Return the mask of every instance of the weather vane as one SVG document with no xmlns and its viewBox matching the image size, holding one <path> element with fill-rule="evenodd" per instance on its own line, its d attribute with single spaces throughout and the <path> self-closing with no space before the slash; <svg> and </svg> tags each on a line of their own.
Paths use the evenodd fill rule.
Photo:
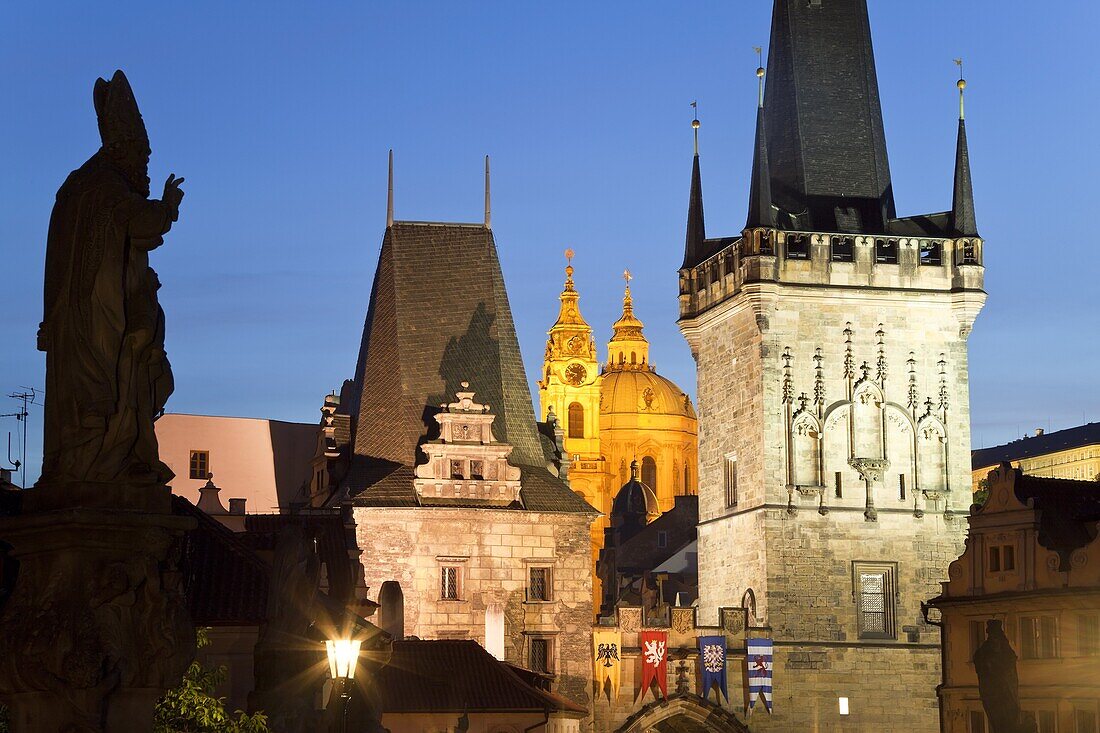
<svg viewBox="0 0 1100 733">
<path fill-rule="evenodd" d="M 628 269 L 623 271 L 623 278 L 629 288 L 630 281 L 634 278 Z"/>
<path fill-rule="evenodd" d="M 694 152 L 697 157 L 699 151 L 698 146 L 698 132 L 700 125 L 697 109 L 697 100 L 693 100 L 693 102 L 689 105 L 693 108 L 694 114 L 692 125 L 694 133 Z"/>
</svg>

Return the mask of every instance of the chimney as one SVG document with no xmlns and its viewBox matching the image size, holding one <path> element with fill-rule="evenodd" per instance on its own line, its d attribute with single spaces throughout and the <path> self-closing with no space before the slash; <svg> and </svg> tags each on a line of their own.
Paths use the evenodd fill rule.
<svg viewBox="0 0 1100 733">
<path fill-rule="evenodd" d="M 246 498 L 229 498 L 229 514 L 234 515 L 245 515 L 245 508 Z"/>
<path fill-rule="evenodd" d="M 1036 429 L 1035 430 L 1035 437 L 1039 437 L 1044 435 L 1044 429 L 1042 428 L 1038 428 Z"/>
</svg>

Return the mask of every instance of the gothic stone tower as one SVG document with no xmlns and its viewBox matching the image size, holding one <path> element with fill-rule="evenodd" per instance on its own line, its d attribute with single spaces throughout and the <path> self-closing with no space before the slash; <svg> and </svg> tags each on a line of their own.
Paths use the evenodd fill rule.
<svg viewBox="0 0 1100 733">
<path fill-rule="evenodd" d="M 953 205 L 948 212 L 900 218 L 895 213 L 865 0 L 775 0 L 766 85 L 759 100 L 748 220 L 740 237 L 706 238 L 698 152 L 693 165 L 685 258 L 680 274 L 680 325 L 697 362 L 700 415 L 699 607 L 703 622 L 721 606 L 755 605 L 756 623 L 770 625 L 775 642 L 775 715 L 753 714 L 753 730 L 938 731 L 939 630 L 923 621 L 919 602 L 935 595 L 951 560 L 961 551 L 969 492 L 968 333 L 985 300 L 981 241 L 976 229 L 961 103 Z M 851 715 L 839 716 L 839 697 L 849 698 Z"/>
</svg>

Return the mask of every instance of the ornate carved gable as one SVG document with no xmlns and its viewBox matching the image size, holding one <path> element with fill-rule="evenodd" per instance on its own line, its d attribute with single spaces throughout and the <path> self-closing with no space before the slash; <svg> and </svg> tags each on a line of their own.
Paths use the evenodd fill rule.
<svg viewBox="0 0 1100 733">
<path fill-rule="evenodd" d="M 414 484 L 419 501 L 423 504 L 475 503 L 490 506 L 506 506 L 520 501 L 520 469 L 509 464 L 508 458 L 512 451 L 512 445 L 495 441 L 491 430 L 495 416 L 490 411 L 490 406 L 475 403 L 473 391 L 456 392 L 457 401 L 440 406 L 444 409 L 434 417 L 440 426 L 440 438 L 423 444 L 420 449 L 428 461 L 417 466 Z M 470 383 L 462 382 L 463 390 L 468 389 Z"/>
</svg>

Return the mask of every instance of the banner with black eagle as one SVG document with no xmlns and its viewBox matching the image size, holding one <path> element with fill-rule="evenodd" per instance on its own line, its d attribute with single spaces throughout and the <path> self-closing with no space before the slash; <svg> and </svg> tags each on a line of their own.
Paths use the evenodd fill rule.
<svg viewBox="0 0 1100 733">
<path fill-rule="evenodd" d="M 641 694 L 638 702 L 642 701 L 655 679 L 663 697 L 667 697 L 667 631 L 641 631 L 640 636 L 642 668 Z"/>
<path fill-rule="evenodd" d="M 698 638 L 699 647 L 703 697 L 708 698 L 712 688 L 717 685 L 722 696 L 728 701 L 726 665 L 726 641 L 725 636 L 704 636 Z M 721 698 L 717 701 L 721 703 Z"/>
<path fill-rule="evenodd" d="M 618 696 L 621 676 L 621 633 L 617 630 L 598 630 L 593 632 L 594 647 L 595 679 L 598 685 L 599 697 L 602 697 L 606 682 L 610 681 L 612 701 Z"/>
</svg>

